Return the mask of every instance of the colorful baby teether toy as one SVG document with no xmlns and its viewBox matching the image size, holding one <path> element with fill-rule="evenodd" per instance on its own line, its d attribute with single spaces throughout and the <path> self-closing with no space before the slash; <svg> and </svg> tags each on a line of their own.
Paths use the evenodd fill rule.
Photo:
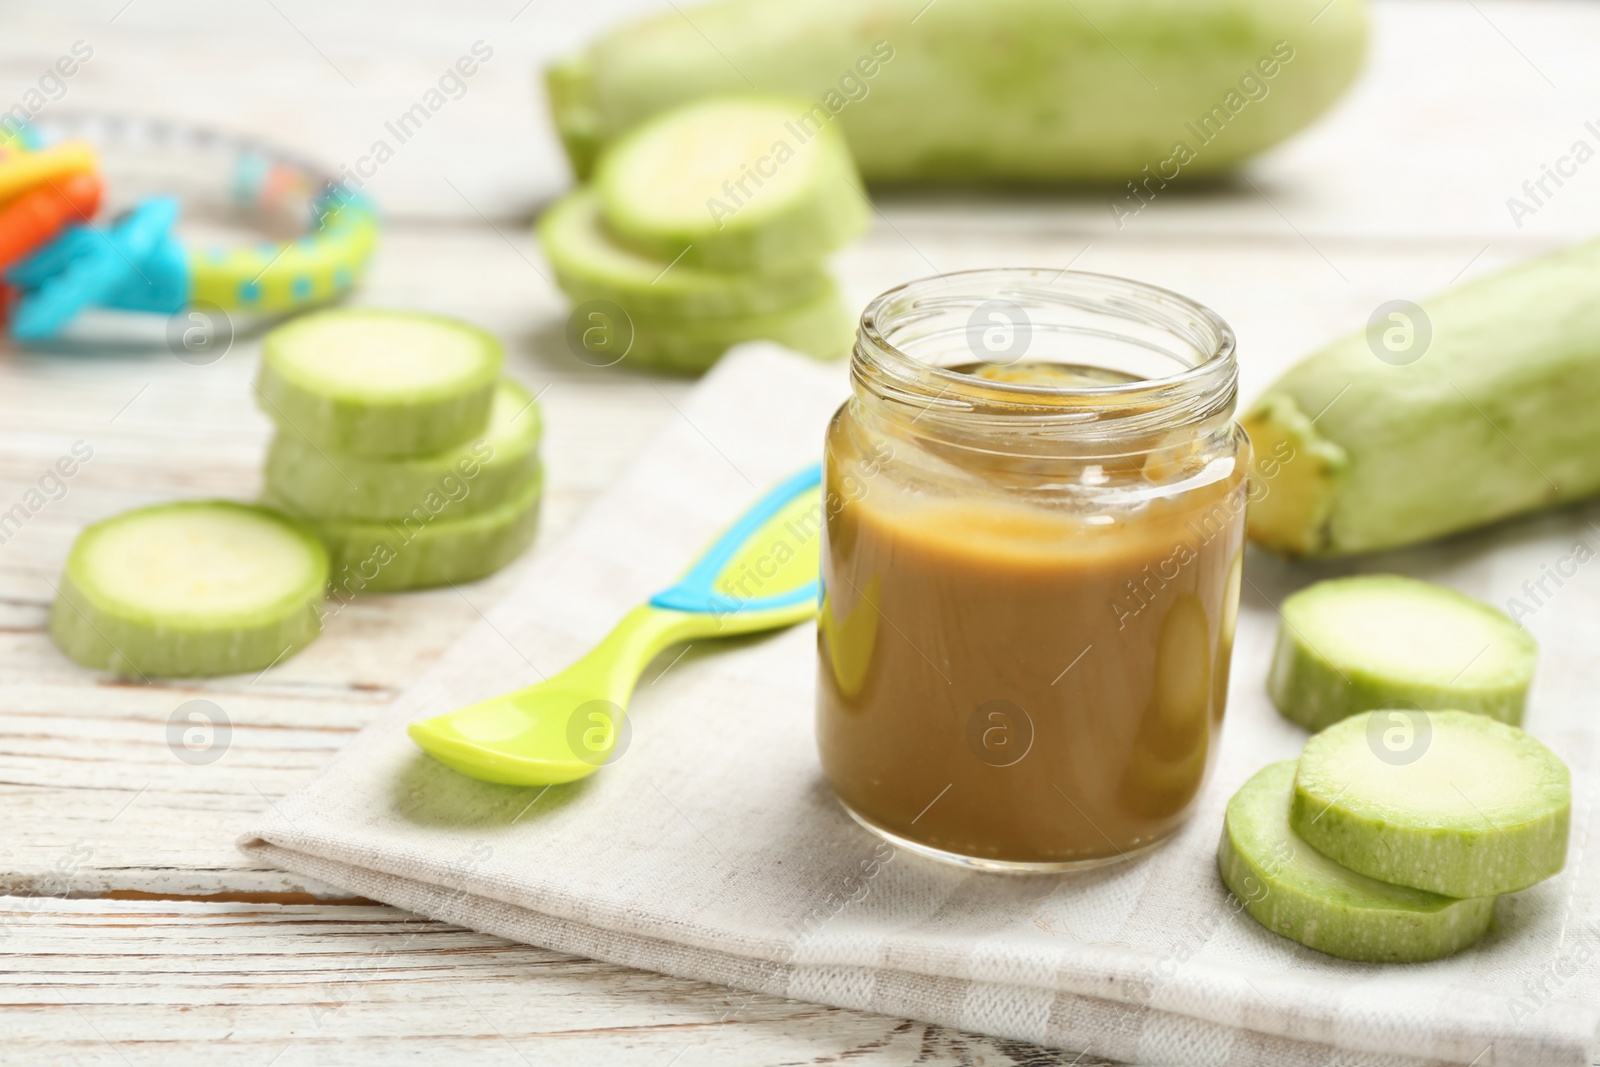
<svg viewBox="0 0 1600 1067">
<path fill-rule="evenodd" d="M 60 120 L 18 132 L 0 144 L 0 271 L 10 288 L 10 334 L 21 340 L 53 338 L 87 307 L 172 314 L 186 306 L 209 305 L 226 310 L 270 314 L 296 310 L 333 300 L 353 287 L 374 250 L 377 216 L 369 200 L 315 167 L 253 142 L 187 126 L 102 117 Z M 110 156 L 154 157 L 172 171 L 187 152 L 195 165 L 173 176 L 174 184 L 183 185 L 196 171 L 221 169 L 229 205 L 260 216 L 284 215 L 300 204 L 310 210 L 310 231 L 286 242 L 192 246 L 172 232 L 179 214 L 179 199 L 168 195 L 145 197 L 100 228 L 89 223 L 100 203 L 101 185 L 93 143 Z M 53 144 L 52 134 L 73 138 Z M 151 169 L 145 158 L 140 174 Z"/>
</svg>

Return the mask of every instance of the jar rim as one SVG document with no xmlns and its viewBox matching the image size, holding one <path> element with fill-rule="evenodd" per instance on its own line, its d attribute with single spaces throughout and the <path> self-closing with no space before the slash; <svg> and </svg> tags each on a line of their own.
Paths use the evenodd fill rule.
<svg viewBox="0 0 1600 1067">
<path fill-rule="evenodd" d="M 867 304 L 860 318 L 858 340 L 868 342 L 874 351 L 865 352 L 858 342 L 855 355 L 858 359 L 870 353 L 879 367 L 903 379 L 906 369 L 950 387 L 972 384 L 981 388 L 989 396 L 1032 398 L 1147 396 L 1150 391 L 1203 383 L 1221 367 L 1235 365 L 1236 337 L 1229 325 L 1211 309 L 1170 289 L 1124 277 L 1102 273 L 1042 268 L 990 268 L 953 272 L 916 279 L 884 291 Z M 1152 307 L 1165 306 L 1184 311 L 1211 333 L 1210 344 L 1202 345 L 1189 339 L 1196 349 L 1205 352 L 1203 358 L 1172 374 L 1098 386 L 1049 386 L 988 379 L 926 362 L 896 346 L 884 325 L 898 300 L 967 282 L 975 291 L 986 284 L 1011 282 L 1036 284 L 1039 277 L 1049 275 L 1045 290 L 1060 287 L 1063 278 L 1080 287 L 1099 286 L 1106 294 L 1147 300 Z"/>
</svg>

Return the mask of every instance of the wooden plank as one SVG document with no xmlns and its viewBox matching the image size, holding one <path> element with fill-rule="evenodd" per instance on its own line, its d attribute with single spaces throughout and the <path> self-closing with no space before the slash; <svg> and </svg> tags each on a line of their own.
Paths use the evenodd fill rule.
<svg viewBox="0 0 1600 1067">
<path fill-rule="evenodd" d="M 265 1065 L 447 1063 L 523 1065 L 545 1063 L 741 1065 L 824 1064 L 1030 1065 L 1096 1063 L 1020 1043 L 873 1015 L 754 995 L 546 952 L 378 906 L 356 906 L 77 901 L 0 897 L 0 941 L 8 963 L 0 975 L 0 1015 L 6 1063 L 71 1063 L 87 1067 L 222 1061 Z"/>
</svg>

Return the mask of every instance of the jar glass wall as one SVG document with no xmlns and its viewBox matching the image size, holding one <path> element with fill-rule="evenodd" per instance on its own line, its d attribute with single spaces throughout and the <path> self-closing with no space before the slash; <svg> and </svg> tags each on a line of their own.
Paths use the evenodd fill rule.
<svg viewBox="0 0 1600 1067">
<path fill-rule="evenodd" d="M 852 362 L 853 394 L 827 430 L 824 487 L 830 502 L 824 549 L 817 732 L 823 772 L 852 816 L 894 842 L 947 860 L 1002 869 L 1055 870 L 1116 861 L 1158 842 L 1181 826 L 1212 765 L 1224 709 L 1241 574 L 1248 441 L 1232 420 L 1237 376 L 1232 333 L 1214 313 L 1166 290 L 1101 275 L 1041 270 L 1000 270 L 948 275 L 892 289 L 866 308 Z"/>
</svg>

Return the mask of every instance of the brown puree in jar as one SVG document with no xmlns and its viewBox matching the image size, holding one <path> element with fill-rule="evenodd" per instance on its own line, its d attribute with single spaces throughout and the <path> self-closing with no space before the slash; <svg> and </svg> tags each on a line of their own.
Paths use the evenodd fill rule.
<svg viewBox="0 0 1600 1067">
<path fill-rule="evenodd" d="M 1164 837 L 1181 824 L 1207 772 L 1224 711 L 1241 564 L 1246 461 L 1185 461 L 1183 449 L 1148 449 L 1082 466 L 1080 484 L 1126 487 L 1160 480 L 1164 491 L 1075 509 L 975 481 L 964 495 L 918 492 L 917 471 L 928 445 L 911 438 L 869 448 L 836 416 L 828 435 L 825 483 L 839 498 L 828 514 L 823 562 L 818 732 L 823 769 L 835 792 L 856 816 L 892 836 L 965 857 L 1015 864 L 1089 863 L 1123 857 Z M 1001 380 L 1063 385 L 1078 369 L 1027 363 L 1011 368 L 956 368 Z M 1127 381 L 1084 369 L 1082 381 Z"/>
</svg>

